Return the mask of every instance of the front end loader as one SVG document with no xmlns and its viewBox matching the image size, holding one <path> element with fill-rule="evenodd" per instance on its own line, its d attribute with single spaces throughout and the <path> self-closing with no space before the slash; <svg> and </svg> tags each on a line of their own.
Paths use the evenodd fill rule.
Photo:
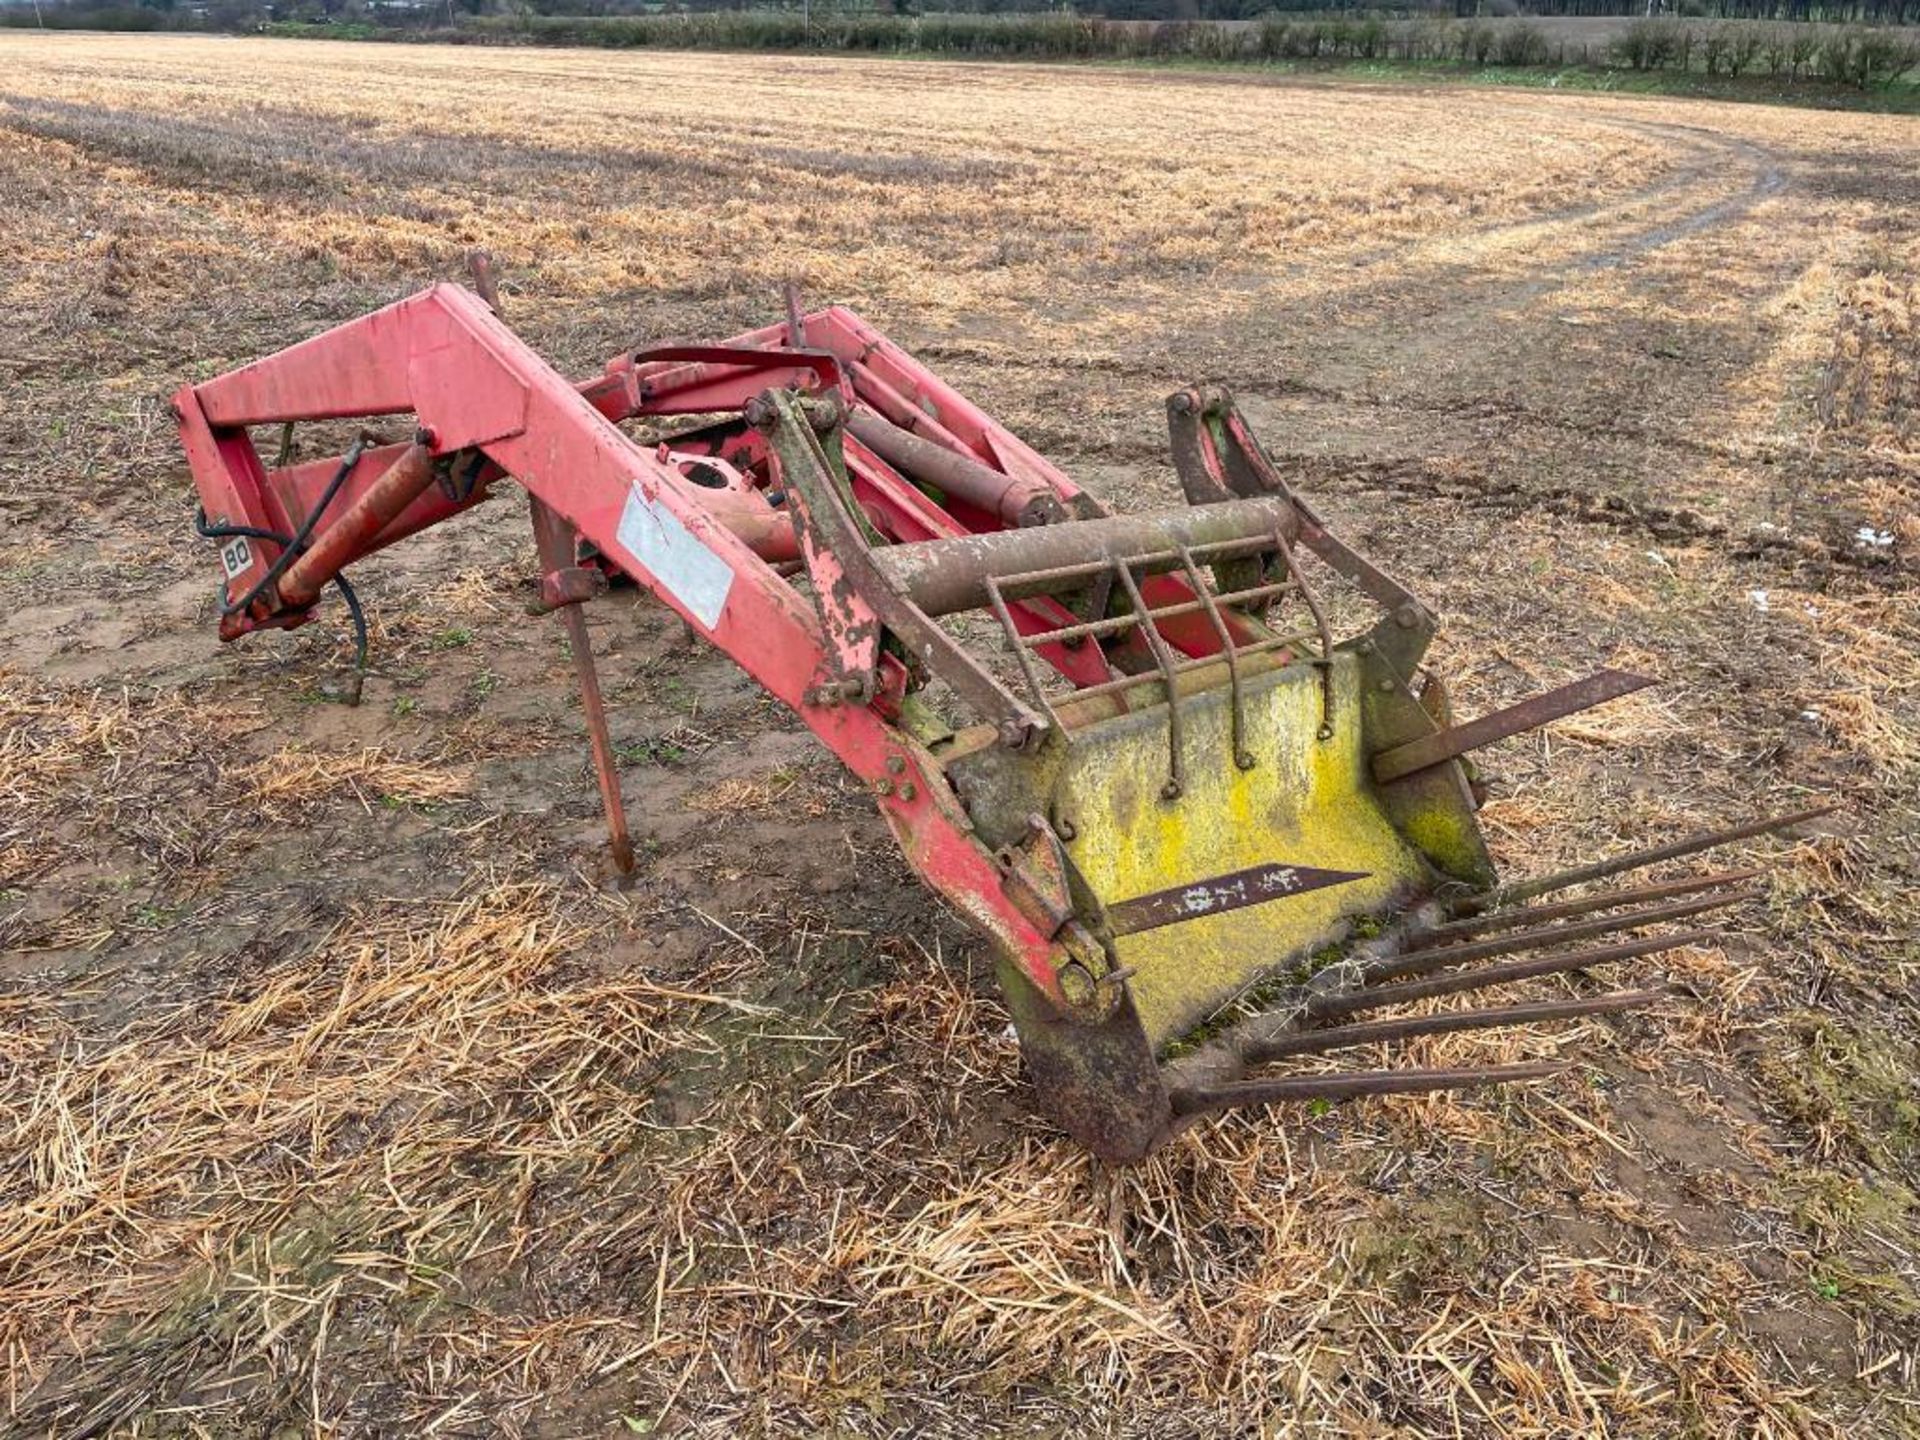
<svg viewBox="0 0 1920 1440">
<path fill-rule="evenodd" d="M 1753 869 L 1688 874 L 1620 889 L 1600 881 L 1810 820 L 1820 809 L 1764 820 L 1529 881 L 1501 884 L 1480 828 L 1469 751 L 1648 684 L 1613 670 L 1463 723 L 1423 664 L 1437 620 L 1411 591 L 1340 539 L 1260 448 L 1225 390 L 1185 388 L 1167 400 L 1173 463 L 1188 503 L 1156 514 L 1117 515 L 848 309 L 788 307 L 784 320 L 722 342 L 625 352 L 578 384 L 540 360 L 481 293 L 445 283 L 231 373 L 180 389 L 173 403 L 201 502 L 199 531 L 220 547 L 220 636 L 308 623 L 331 582 L 365 631 L 346 566 L 481 503 L 508 476 L 527 494 L 542 574 L 540 603 L 568 625 L 617 866 L 632 866 L 621 790 L 580 607 L 620 574 L 657 597 L 795 714 L 866 785 L 914 871 L 991 944 L 1040 1108 L 1105 1160 L 1137 1161 L 1192 1119 L 1229 1107 L 1542 1078 L 1555 1064 L 1327 1071 L 1297 1058 L 1427 1034 L 1616 1013 L 1654 1002 L 1660 987 L 1598 988 L 1595 972 L 1709 938 L 1700 918 L 1755 896 Z M 396 423 L 410 439 L 360 439 L 332 460 L 266 465 L 255 440 L 309 422 Z M 1579 978 L 1559 999 L 1474 1008 L 1414 1005 L 1549 974 Z M 638 419 L 671 438 L 643 445 L 621 427 Z"/>
</svg>

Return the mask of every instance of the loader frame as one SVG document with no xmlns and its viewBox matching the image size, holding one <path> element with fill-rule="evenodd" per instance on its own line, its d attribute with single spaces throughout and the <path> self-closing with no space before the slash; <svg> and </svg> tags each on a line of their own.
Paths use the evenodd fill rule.
<svg viewBox="0 0 1920 1440">
<path fill-rule="evenodd" d="M 1444 966 L 1523 948 L 1514 942 L 1436 943 L 1503 899 L 1477 824 L 1465 752 L 1651 683 L 1611 670 L 1458 726 L 1439 686 L 1414 687 L 1437 622 L 1405 586 L 1338 539 L 1266 457 L 1226 391 L 1190 388 L 1168 398 L 1173 459 L 1188 506 L 1146 516 L 1119 516 L 848 309 L 804 313 L 790 289 L 785 320 L 722 342 L 627 351 L 578 384 L 560 375 L 500 320 L 488 267 L 475 264 L 478 293 L 445 282 L 173 397 L 200 505 L 199 532 L 221 544 L 220 637 L 308 624 L 325 585 L 339 586 L 365 639 L 348 565 L 484 501 L 508 475 L 527 492 L 541 572 L 539 605 L 566 623 L 617 867 L 632 868 L 623 800 L 581 605 L 606 589 L 609 570 L 631 577 L 796 714 L 868 789 L 915 872 L 991 941 L 1041 1103 L 1069 1131 L 1107 1159 L 1136 1160 L 1191 1118 L 1231 1104 L 1487 1083 L 1549 1074 L 1545 1064 L 1238 1081 L 1247 1064 L 1319 1047 L 1293 1032 L 1385 1004 L 1671 949 L 1702 932 L 1414 981 Z M 1415 913 L 1276 1014 L 1233 1026 L 1188 1056 L 1162 1059 L 1171 1042 L 1285 964 L 1349 933 L 1348 918 L 1392 905 Z M 1738 874 L 1662 891 L 1706 897 L 1517 937 L 1533 946 L 1669 920 L 1748 899 Z M 1465 1016 L 1457 1027 L 1629 1009 L 1656 998 L 1650 991 Z M 1372 626 L 1337 640 L 1304 555 L 1371 607 Z M 309 422 L 361 422 L 344 456 L 301 463 L 293 459 L 292 427 Z M 996 624 L 1013 663 L 995 670 L 941 622 L 972 610 Z M 1142 891 L 1155 872 L 1124 855 L 1136 829 L 1158 826 L 1178 884 Z M 1806 813 L 1648 853 L 1653 862 L 1797 823 Z M 974 721 L 958 728 L 925 699 L 942 682 Z M 1522 899 L 1651 861 L 1536 881 Z M 1282 595 L 1312 619 L 1293 634 L 1268 623 Z M 664 423 L 672 437 L 644 445 L 619 427 L 635 419 Z M 1647 897 L 1624 892 L 1558 908 L 1571 915 Z M 266 465 L 255 432 L 278 428 L 282 458 Z M 1333 868 L 1271 853 L 1276 836 L 1302 855 L 1334 855 Z M 1061 802 L 1102 811 L 1079 836 Z M 1248 918 L 1286 899 L 1293 921 Z M 400 417 L 413 431 L 402 441 L 375 432 Z"/>
<path fill-rule="evenodd" d="M 757 396 L 793 387 L 832 406 L 858 389 L 896 416 L 994 457 L 1013 505 L 1043 496 L 1080 514 L 1103 512 L 1061 473 L 847 310 L 835 308 L 804 318 L 807 347 L 782 348 L 784 324 L 749 333 L 727 344 L 622 354 L 581 385 L 564 379 L 464 287 L 445 283 L 218 378 L 182 388 L 172 400 L 209 531 L 253 530 L 224 551 L 226 607 L 256 591 L 249 604 L 222 617 L 222 638 L 311 621 L 320 585 L 353 562 L 481 502 L 492 480 L 511 474 L 533 502 L 665 604 L 786 706 L 869 788 L 912 865 L 934 889 L 991 936 L 1050 1003 L 1075 1010 L 1057 975 L 1075 954 L 1040 930 L 1013 901 L 923 744 L 884 717 L 905 699 L 905 667 L 875 652 L 878 631 L 833 633 L 778 567 L 801 556 L 793 517 L 738 489 L 707 487 L 618 428 L 616 420 L 742 410 Z M 413 441 L 372 447 L 357 455 L 328 506 L 324 538 L 339 537 L 313 570 L 300 562 L 266 580 L 284 549 L 258 536 L 295 534 L 338 470 L 331 460 L 269 470 L 249 433 L 252 427 L 413 415 Z M 902 540 L 954 538 L 964 502 L 943 510 L 851 435 L 843 443 L 864 500 Z M 598 588 L 564 566 L 545 564 L 545 597 L 556 607 L 585 599 Z M 1048 619 L 1023 606 L 1014 621 L 1035 630 Z M 1070 673 L 1082 658 L 1064 650 L 1047 657 Z"/>
</svg>

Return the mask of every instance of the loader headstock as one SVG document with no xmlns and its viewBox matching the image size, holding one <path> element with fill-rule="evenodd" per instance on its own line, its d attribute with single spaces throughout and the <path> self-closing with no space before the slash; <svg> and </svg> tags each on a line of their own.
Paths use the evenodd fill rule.
<svg viewBox="0 0 1920 1440">
<path fill-rule="evenodd" d="M 481 297 L 445 284 L 176 397 L 183 438 L 204 505 L 202 532 L 223 542 L 222 637 L 310 620 L 321 591 L 347 564 L 483 501 L 502 475 L 527 489 L 543 576 L 540 602 L 568 624 L 618 865 L 631 866 L 621 793 L 579 605 L 603 589 L 606 569 L 633 578 L 789 706 L 867 785 L 912 866 L 992 943 L 1041 1107 L 1106 1159 L 1138 1159 L 1189 1119 L 1231 1105 L 1535 1078 L 1551 1067 L 1253 1074 L 1295 1056 L 1439 1031 L 1619 1012 L 1658 998 L 1648 987 L 1477 1010 L 1357 1020 L 1385 1008 L 1643 957 L 1699 939 L 1704 931 L 1658 929 L 1749 898 L 1753 871 L 1681 878 L 1533 907 L 1536 896 L 1798 823 L 1813 811 L 1503 890 L 1481 833 L 1466 752 L 1650 682 L 1612 670 L 1461 725 L 1423 664 L 1437 621 L 1408 588 L 1341 540 L 1264 454 L 1226 391 L 1182 389 L 1167 401 L 1173 460 L 1188 504 L 1152 515 L 1118 516 L 848 310 L 789 307 L 784 321 L 721 343 L 626 352 L 584 383 L 569 384 L 521 343 Z M 313 421 L 394 422 L 411 426 L 409 441 L 362 438 L 338 458 L 264 465 L 254 432 Z M 620 426 L 643 418 L 671 434 L 642 446 Z"/>
</svg>

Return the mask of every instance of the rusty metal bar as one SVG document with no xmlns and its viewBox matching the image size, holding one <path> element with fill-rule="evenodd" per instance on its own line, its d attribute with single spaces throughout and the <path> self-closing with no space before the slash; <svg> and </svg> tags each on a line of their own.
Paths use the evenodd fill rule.
<svg viewBox="0 0 1920 1440">
<path fill-rule="evenodd" d="M 746 407 L 746 419 L 766 436 L 779 466 L 779 475 L 803 514 L 817 551 L 831 555 L 860 601 L 914 654 L 930 665 L 965 703 L 993 725 L 1000 743 L 1018 749 L 1047 729 L 1051 722 L 1010 692 L 955 640 L 894 587 L 876 563 L 887 551 L 870 549 L 851 500 L 839 487 L 830 462 L 800 398 L 785 390 L 769 390 Z M 832 586 L 820 598 L 832 601 Z"/>
<path fill-rule="evenodd" d="M 279 583 L 279 603 L 283 609 L 303 609 L 313 604 L 324 586 L 347 564 L 365 552 L 374 538 L 433 483 L 431 437 L 423 430 L 412 443 L 354 504 L 316 536 L 308 549 L 287 568 Z"/>
<path fill-rule="evenodd" d="M 1556 926 L 1519 930 L 1494 939 L 1433 947 L 1373 962 L 1363 968 L 1368 980 L 1420 974 L 1449 965 L 1475 961 L 1685 918 L 1762 897 L 1764 891 L 1758 887 L 1688 900 Z"/>
<path fill-rule="evenodd" d="M 797 280 L 790 276 L 784 283 L 783 292 L 786 320 L 786 347 L 791 348 L 804 348 L 807 343 L 804 310 Z"/>
<path fill-rule="evenodd" d="M 631 874 L 635 863 L 606 715 L 584 614 L 579 603 L 567 603 L 559 607 L 575 666 L 593 760 L 608 824 L 610 853 L 620 874 Z M 564 519 L 534 496 L 529 497 L 538 554 L 544 572 L 551 576 L 574 566 L 574 534 Z"/>
<path fill-rule="evenodd" d="M 1449 908 L 1454 918 L 1466 917 L 1529 900 L 1544 894 L 1606 878 L 1668 860 L 1682 858 L 1724 845 L 1778 832 L 1834 812 L 1840 805 L 1828 803 L 1793 813 L 1704 834 L 1506 886 L 1480 896 L 1464 897 Z"/>
<path fill-rule="evenodd" d="M 1161 790 L 1162 799 L 1177 799 L 1184 789 L 1183 756 L 1183 728 L 1177 683 L 1179 664 L 1156 624 L 1128 564 L 1116 561 L 1115 570 L 1139 619 L 1141 633 L 1151 652 L 1167 690 L 1170 759 L 1168 780 Z"/>
<path fill-rule="evenodd" d="M 1274 1037 L 1249 1045 L 1243 1053 L 1249 1065 L 1305 1054 L 1314 1054 L 1366 1044 L 1396 1041 L 1415 1037 L 1539 1023 L 1589 1016 L 1619 1013 L 1649 1005 L 1671 994 L 1665 988 L 1615 992 L 1592 998 L 1531 1003 L 1367 1022 Z"/>
<path fill-rule="evenodd" d="M 993 576 L 988 576 L 986 582 L 989 598 L 993 611 L 1003 628 L 1036 706 L 1058 728 L 1058 719 L 1047 696 L 1029 647 L 1025 645 L 1014 621 L 1010 608 Z"/>
<path fill-rule="evenodd" d="M 1121 676 L 1113 680 L 1078 689 L 1061 699 L 1062 710 L 1079 702 L 1102 697 L 1145 685 L 1164 683 L 1164 676 L 1157 670 Z M 1298 644 L 1309 637 L 1299 634 L 1272 637 L 1236 647 L 1240 658 L 1257 657 Z M 1224 679 L 1225 663 L 1221 656 L 1205 656 L 1181 661 L 1174 666 L 1176 675 L 1185 676 L 1219 667 Z M 1179 686 L 1179 693 L 1183 696 L 1213 688 L 1211 683 Z M 1060 718 L 1069 729 L 1091 722 L 1063 713 Z"/>
<path fill-rule="evenodd" d="M 1334 642 L 1330 626 L 1315 590 L 1300 571 L 1284 532 L 1276 527 L 1275 534 L 1278 552 L 1290 578 L 1298 587 L 1314 621 L 1321 644 L 1320 664 L 1322 688 L 1322 721 L 1317 737 L 1323 741 L 1332 739 L 1334 734 L 1333 718 L 1335 711 L 1334 684 L 1332 670 Z"/>
<path fill-rule="evenodd" d="M 1262 498 L 1139 516 L 1118 516 L 889 546 L 875 551 L 874 559 L 886 576 L 924 613 L 937 616 L 986 607 L 985 576 L 1014 576 L 1078 564 L 1127 562 L 1143 573 L 1161 573 L 1179 566 L 1178 546 L 1198 552 L 1208 545 L 1252 539 L 1297 530 L 1298 519 L 1287 500 Z"/>
<path fill-rule="evenodd" d="M 1042 481 L 1013 477 L 900 427 L 872 410 L 855 410 L 847 419 L 846 430 L 908 478 L 989 513 L 1006 524 L 1016 526 L 1046 525 L 1068 518 L 1057 494 Z"/>
<path fill-rule="evenodd" d="M 1225 644 L 1231 644 L 1230 637 L 1218 615 L 1217 604 L 1243 604 L 1253 599 L 1268 598 L 1298 587 L 1290 580 L 1188 601 L 1153 607 L 1150 612 L 1155 620 L 1174 618 L 1194 613 L 1211 612 Z M 1020 637 L 1020 643 L 1033 647 L 1070 640 L 1118 633 L 1131 628 L 1138 622 L 1129 614 L 1093 620 Z M 1008 578 L 998 586 L 1002 593 L 1030 577 L 1023 575 Z M 1171 553 L 1187 557 L 1183 564 L 1189 567 L 1193 564 L 1191 554 L 1183 549 Z M 1129 562 L 1136 566 L 1148 557 L 1136 557 Z"/>
<path fill-rule="evenodd" d="M 467 260 L 474 290 L 496 316 L 504 318 L 492 254 L 482 247 L 467 251 Z"/>
<path fill-rule="evenodd" d="M 851 360 L 845 368 L 852 378 L 857 398 L 895 425 L 921 438 L 956 453 L 978 457 L 975 448 L 934 419 L 914 401 L 859 360 Z"/>
<path fill-rule="evenodd" d="M 1594 911 L 1671 898 L 1753 880 L 1766 873 L 1758 868 L 1748 868 L 1670 882 L 1625 889 L 1548 905 L 1517 908 L 1440 924 L 1411 936 L 1408 948 L 1423 949 L 1448 943 L 1460 937 L 1510 929 L 1529 924 L 1577 917 Z"/>
<path fill-rule="evenodd" d="M 1234 1082 L 1213 1087 L 1175 1088 L 1168 1095 L 1175 1116 L 1188 1116 L 1214 1110 L 1280 1102 L 1461 1089 L 1552 1077 L 1568 1068 L 1566 1062 L 1553 1061 L 1458 1069 L 1410 1069 L 1336 1073 L 1327 1075 L 1260 1079 Z"/>
<path fill-rule="evenodd" d="M 1184 571 L 1190 587 L 1204 605 L 1206 615 L 1218 641 L 1228 670 L 1230 697 L 1231 747 L 1235 767 L 1243 771 L 1253 768 L 1254 758 L 1244 745 L 1244 700 L 1236 647 L 1212 593 L 1188 550 L 1183 547 L 1180 552 Z"/>
<path fill-rule="evenodd" d="M 1070 732 L 1133 710 L 1125 692 L 1144 683 L 1159 684 L 1158 674 L 1126 676 L 1120 682 L 1107 682 L 1062 696 L 1054 708 L 1064 728 Z M 1248 676 L 1264 675 L 1293 663 L 1291 654 L 1274 654 L 1298 643 L 1303 637 L 1287 636 L 1238 647 Z M 1226 682 L 1226 666 L 1218 656 L 1183 663 L 1179 673 L 1179 692 L 1182 696 L 1202 694 Z"/>
<path fill-rule="evenodd" d="M 1344 1015 L 1432 997 L 1490 987 L 1533 977 L 1562 973 L 1679 948 L 1713 939 L 1719 932 L 1707 929 L 1698 929 L 1563 954 L 1472 969 L 1358 991 L 1318 996 L 1309 1002 L 1307 1013 L 1316 1019 Z"/>
<path fill-rule="evenodd" d="M 1093 560 L 997 576 L 1002 589 L 1013 601 L 1075 588 L 1070 582 L 1077 580 L 1099 581 L 1102 577 L 1111 582 L 1113 561 L 1104 556 Z M 1137 572 L 1169 571 L 1179 567 L 1182 548 L 1203 561 L 1255 554 L 1275 547 L 1271 535 L 1253 534 L 1217 541 L 1135 554 L 1125 557 Z"/>
<path fill-rule="evenodd" d="M 1608 669 L 1489 714 L 1380 752 L 1371 759 L 1374 781 L 1383 784 L 1455 758 L 1467 752 L 1529 730 L 1654 684 L 1652 679 Z"/>
</svg>

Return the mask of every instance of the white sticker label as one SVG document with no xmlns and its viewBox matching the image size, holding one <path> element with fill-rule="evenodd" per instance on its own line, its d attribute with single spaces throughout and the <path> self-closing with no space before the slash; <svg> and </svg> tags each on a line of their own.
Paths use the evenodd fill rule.
<svg viewBox="0 0 1920 1440">
<path fill-rule="evenodd" d="M 630 489 L 617 530 L 617 539 L 672 597 L 709 631 L 715 627 L 727 600 L 735 574 L 729 564 L 694 536 L 664 504 L 648 498 L 636 483 Z"/>
<path fill-rule="evenodd" d="M 220 557 L 226 574 L 229 579 L 235 579 L 251 567 L 252 559 L 250 547 L 245 537 L 235 537 L 220 550 Z"/>
</svg>

